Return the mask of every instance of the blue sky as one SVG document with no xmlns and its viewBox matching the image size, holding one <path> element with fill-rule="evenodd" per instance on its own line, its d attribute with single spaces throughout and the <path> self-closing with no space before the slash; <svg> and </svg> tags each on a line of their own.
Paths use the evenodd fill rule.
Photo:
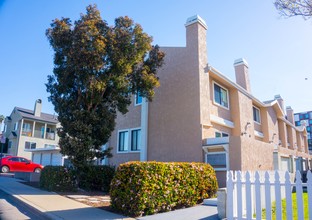
<svg viewBox="0 0 312 220">
<path fill-rule="evenodd" d="M 184 25 L 187 18 L 197 14 L 205 20 L 208 26 L 207 36 L 208 56 L 208 62 L 229 78 L 235 81 L 233 63 L 235 59 L 243 57 L 249 63 L 252 94 L 262 101 L 273 99 L 274 95 L 279 94 L 283 97 L 286 106 L 291 106 L 297 112 L 312 110 L 311 84 L 312 80 L 312 61 L 311 57 L 312 45 L 312 20 L 306 21 L 299 17 L 287 19 L 281 18 L 273 5 L 272 1 L 255 0 L 251 1 L 241 0 L 230 1 L 214 0 L 195 0 L 191 1 L 181 0 L 160 0 L 156 1 L 136 0 L 104 0 L 98 1 L 78 0 L 27 0 L 0 0 L 0 79 L 1 97 L 0 114 L 9 115 L 15 106 L 33 109 L 36 99 L 40 98 L 43 102 L 43 112 L 54 113 L 52 104 L 47 100 L 48 94 L 45 85 L 48 75 L 52 74 L 53 66 L 53 52 L 45 35 L 45 30 L 49 27 L 52 20 L 56 18 L 69 17 L 73 21 L 78 19 L 81 13 L 85 13 L 86 6 L 90 4 L 96 4 L 101 12 L 102 18 L 112 25 L 115 17 L 128 15 L 137 23 L 141 24 L 145 32 L 152 36 L 155 44 L 162 46 L 185 46 L 185 29 Z"/>
</svg>

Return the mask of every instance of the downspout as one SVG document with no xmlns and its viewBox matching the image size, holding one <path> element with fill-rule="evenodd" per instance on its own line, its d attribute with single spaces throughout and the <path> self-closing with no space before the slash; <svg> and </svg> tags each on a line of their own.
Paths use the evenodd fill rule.
<svg viewBox="0 0 312 220">
<path fill-rule="evenodd" d="M 148 100 L 147 102 L 146 98 L 142 98 L 141 113 L 141 138 L 140 161 L 147 161 L 147 152 L 148 134 Z"/>
</svg>

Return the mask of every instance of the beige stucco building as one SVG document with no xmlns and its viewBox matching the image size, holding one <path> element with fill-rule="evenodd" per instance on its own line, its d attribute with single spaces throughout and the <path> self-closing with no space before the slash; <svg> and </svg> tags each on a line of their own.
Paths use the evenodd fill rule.
<svg viewBox="0 0 312 220">
<path fill-rule="evenodd" d="M 308 153 L 307 133 L 304 127 L 295 127 L 292 108 L 287 107 L 285 112 L 283 100 L 278 94 L 273 100 L 265 102 L 259 100 L 251 94 L 249 78 L 248 65 L 244 59 L 235 60 L 234 65 L 237 82 L 233 82 L 208 63 L 206 40 L 207 25 L 198 15 L 188 19 L 185 25 L 186 29 L 186 47 L 160 47 L 165 53 L 165 65 L 157 72 L 161 86 L 156 89 L 154 98 L 152 102 L 147 102 L 139 96 L 135 96 L 127 114 L 123 115 L 119 114 L 117 118 L 116 128 L 106 146 L 113 147 L 113 158 L 106 159 L 106 163 L 117 165 L 131 160 L 144 161 L 193 161 L 210 163 L 216 169 L 220 187 L 225 185 L 225 174 L 227 170 L 288 170 L 292 172 L 297 169 L 307 169 L 310 157 Z"/>
<path fill-rule="evenodd" d="M 60 149 L 58 145 L 59 139 L 56 130 L 60 125 L 60 124 L 55 115 L 44 113 L 41 112 L 42 106 L 42 100 L 36 100 L 34 110 L 31 110 L 18 107 L 14 108 L 10 116 L 6 117 L 4 121 L 4 129 L 3 134 L 8 140 L 8 154 L 11 155 L 24 157 L 33 160 L 33 162 L 39 163 L 43 165 L 62 164 L 63 156 L 59 153 Z"/>
</svg>

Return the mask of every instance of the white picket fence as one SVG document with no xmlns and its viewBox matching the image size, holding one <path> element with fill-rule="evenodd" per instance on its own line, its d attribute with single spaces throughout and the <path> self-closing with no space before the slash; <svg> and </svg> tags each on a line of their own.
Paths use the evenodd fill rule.
<svg viewBox="0 0 312 220">
<path fill-rule="evenodd" d="M 249 219 L 247 220 L 255 219 L 259 220 L 262 219 L 262 209 L 265 209 L 265 213 L 266 215 L 264 219 L 271 220 L 272 218 L 272 202 L 275 201 L 276 207 L 275 211 L 276 215 L 276 220 L 282 219 L 282 199 L 286 198 L 286 220 L 293 220 L 292 192 L 295 187 L 297 203 L 297 210 L 298 220 L 308 219 L 312 220 L 312 173 L 308 170 L 307 177 L 307 183 L 302 183 L 300 172 L 296 172 L 295 177 L 296 181 L 291 181 L 291 174 L 288 172 L 275 171 L 265 172 L 255 172 L 227 171 L 227 189 L 226 212 L 226 216 L 228 220 L 237 219 Z M 308 204 L 305 204 L 305 208 L 308 208 L 308 216 L 304 216 L 303 189 L 307 189 L 308 197 Z"/>
</svg>

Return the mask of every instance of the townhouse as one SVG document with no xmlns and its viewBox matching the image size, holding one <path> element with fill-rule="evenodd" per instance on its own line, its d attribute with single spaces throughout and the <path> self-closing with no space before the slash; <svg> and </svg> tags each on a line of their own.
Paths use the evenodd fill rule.
<svg viewBox="0 0 312 220">
<path fill-rule="evenodd" d="M 14 108 L 10 116 L 6 117 L 4 121 L 4 129 L 3 134 L 8 141 L 8 150 L 7 154 L 11 155 L 24 157 L 31 160 L 36 163 L 39 163 L 43 165 L 63 164 L 64 157 L 59 153 L 60 149 L 58 145 L 59 139 L 56 130 L 60 125 L 60 124 L 55 115 L 40 112 L 42 109 L 42 100 L 36 100 L 34 110 L 31 110 L 18 107 Z"/>
<path fill-rule="evenodd" d="M 207 24 L 198 16 L 194 16 L 186 20 L 186 47 L 160 47 L 166 53 L 165 64 L 158 72 L 160 87 L 156 89 L 154 98 L 152 102 L 148 102 L 138 95 L 134 96 L 128 113 L 124 115 L 119 114 L 116 121 L 116 128 L 106 146 L 113 147 L 113 158 L 106 159 L 105 163 L 116 165 L 129 161 L 173 161 L 204 162 L 209 163 L 216 169 L 220 187 L 225 186 L 226 170 L 288 170 L 292 172 L 297 169 L 303 170 L 308 168 L 310 157 L 308 152 L 307 135 L 305 127 L 301 126 L 296 127 L 294 123 L 294 115 L 291 107 L 287 107 L 285 112 L 283 100 L 278 94 L 272 101 L 262 102 L 252 95 L 250 88 L 248 63 L 243 59 L 235 60 L 234 65 L 237 82 L 233 82 L 208 63 L 206 40 Z"/>
</svg>

